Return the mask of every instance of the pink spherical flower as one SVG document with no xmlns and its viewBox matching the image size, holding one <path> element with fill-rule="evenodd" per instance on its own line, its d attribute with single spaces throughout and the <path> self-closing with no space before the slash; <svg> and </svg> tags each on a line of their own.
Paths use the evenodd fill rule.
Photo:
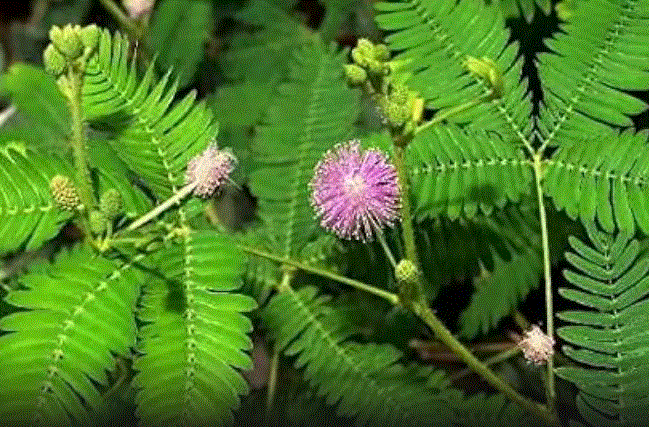
<svg viewBox="0 0 649 427">
<path fill-rule="evenodd" d="M 398 215 L 400 204 L 400 190 L 396 170 L 383 153 L 375 148 L 362 152 L 359 140 L 351 140 L 344 144 L 340 144 L 329 150 L 316 166 L 314 175 L 309 185 L 312 191 L 311 202 L 323 227 L 334 232 L 340 237 L 346 239 L 372 240 L 375 233 L 385 226 L 392 226 Z"/>
<path fill-rule="evenodd" d="M 533 325 L 531 329 L 525 332 L 525 336 L 518 344 L 522 351 L 524 356 L 528 361 L 538 365 L 547 361 L 554 353 L 554 339 L 545 334 L 538 325 Z"/>
<path fill-rule="evenodd" d="M 193 191 L 194 195 L 205 198 L 209 197 L 217 191 L 229 177 L 237 162 L 233 154 L 226 150 L 219 150 L 216 144 L 211 144 L 203 153 L 192 158 L 188 164 L 185 178 L 187 184 L 196 183 Z"/>
</svg>

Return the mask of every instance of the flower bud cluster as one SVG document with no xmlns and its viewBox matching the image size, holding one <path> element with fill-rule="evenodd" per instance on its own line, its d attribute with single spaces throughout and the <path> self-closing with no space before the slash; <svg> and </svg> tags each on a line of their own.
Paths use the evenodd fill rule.
<svg viewBox="0 0 649 427">
<path fill-rule="evenodd" d="M 76 187 L 70 178 L 62 175 L 55 175 L 50 181 L 49 187 L 54 201 L 57 207 L 63 210 L 71 211 L 77 208 L 81 205 L 80 197 Z"/>
<path fill-rule="evenodd" d="M 63 74 L 69 65 L 85 60 L 97 47 L 99 42 L 100 32 L 99 28 L 94 24 L 84 27 L 68 24 L 62 28 L 54 25 L 49 32 L 49 36 L 52 43 L 48 45 L 44 52 L 43 57 L 45 67 L 48 72 L 56 76 Z"/>
<path fill-rule="evenodd" d="M 353 86 L 361 85 L 367 81 L 368 76 L 375 75 L 381 76 L 389 74 L 390 70 L 388 62 L 390 56 L 387 46 L 381 44 L 375 45 L 370 41 L 366 39 L 359 39 L 356 47 L 352 49 L 351 56 L 354 63 L 345 65 L 345 75 L 349 84 Z"/>
</svg>

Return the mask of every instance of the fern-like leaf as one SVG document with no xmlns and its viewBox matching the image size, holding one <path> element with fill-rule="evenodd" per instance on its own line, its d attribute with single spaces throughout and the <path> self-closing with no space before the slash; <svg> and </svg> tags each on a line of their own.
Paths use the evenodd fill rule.
<svg viewBox="0 0 649 427">
<path fill-rule="evenodd" d="M 521 149 L 505 142 L 496 136 L 490 136 L 483 132 L 461 130 L 453 126 L 444 126 L 425 131 L 408 145 L 407 159 L 411 178 L 411 193 L 413 197 L 416 217 L 421 218 L 443 215 L 451 219 L 455 219 L 461 216 L 472 218 L 480 211 L 489 215 L 495 205 L 501 208 L 509 201 L 519 201 L 522 195 L 528 194 L 531 190 L 532 168 Z"/>
<path fill-rule="evenodd" d="M 106 372 L 115 364 L 111 353 L 127 356 L 131 346 L 135 345 L 136 329 L 133 313 L 139 290 L 139 277 L 130 265 L 94 256 L 90 249 L 82 248 L 59 254 L 53 264 L 36 265 L 29 274 L 19 279 L 23 289 L 11 291 L 5 300 L 15 306 L 30 310 L 16 312 L 0 320 L 0 327 L 9 333 L 0 337 L 0 368 L 3 373 L 3 386 L 0 390 L 0 415 L 5 425 L 89 425 L 97 416 L 103 404 L 101 396 L 93 383 L 107 384 Z"/>
<path fill-rule="evenodd" d="M 272 297 L 265 310 L 263 318 L 276 341 L 277 348 L 282 349 L 287 356 L 296 356 L 295 367 L 304 368 L 305 379 L 318 388 L 320 394 L 326 395 L 328 404 L 338 403 L 338 414 L 356 418 L 358 425 L 374 425 L 378 426 L 395 425 L 447 425 L 452 417 L 448 403 L 440 393 L 426 388 L 413 372 L 397 362 L 402 356 L 401 352 L 389 345 L 366 344 L 362 345 L 347 340 L 357 332 L 353 321 L 347 318 L 349 312 L 336 310 L 326 304 L 328 298 L 319 294 L 315 287 L 308 286 L 296 291 L 290 288 Z"/>
<path fill-rule="evenodd" d="M 145 287 L 139 318 L 147 324 L 141 328 L 139 351 L 144 354 L 135 360 L 134 367 L 138 372 L 134 380 L 135 385 L 140 389 L 137 396 L 137 414 L 144 425 L 226 425 L 232 418 L 231 411 L 239 406 L 239 395 L 247 393 L 247 384 L 237 369 L 251 369 L 251 359 L 245 351 L 253 346 L 247 334 L 252 328 L 251 322 L 241 313 L 252 310 L 256 305 L 253 299 L 233 292 L 240 287 L 240 276 L 244 266 L 242 254 L 238 251 L 229 237 L 215 232 L 202 231 L 189 233 L 181 243 L 162 250 L 158 254 L 159 278 L 154 277 Z"/>
<path fill-rule="evenodd" d="M 19 144 L 8 144 L 0 150 L 0 254 L 22 248 L 26 250 L 37 248 L 46 240 L 51 238 L 59 231 L 65 220 L 71 217 L 70 212 L 62 212 L 55 206 L 50 194 L 49 182 L 52 177 L 58 174 L 70 174 L 70 166 L 55 155 L 42 155 L 26 149 Z"/>
<path fill-rule="evenodd" d="M 596 220 L 605 231 L 612 232 L 616 227 L 632 234 L 636 225 L 645 233 L 649 233 L 649 192 L 647 188 L 649 181 L 649 149 L 646 132 L 635 134 L 628 131 L 618 135 L 606 134 L 594 140 L 581 140 L 562 145 L 547 163 L 547 170 L 544 183 L 545 193 L 550 195 L 559 210 L 565 210 L 568 216 L 573 219 L 580 218 L 584 224 L 591 224 Z"/>
<path fill-rule="evenodd" d="M 153 15 L 148 37 L 151 48 L 160 53 L 158 60 L 162 69 L 173 69 L 174 77 L 178 78 L 179 87 L 183 88 L 190 83 L 204 55 L 204 43 L 207 36 L 212 32 L 214 23 L 214 6 L 212 1 L 204 0 L 164 0 L 159 2 Z"/>
<path fill-rule="evenodd" d="M 315 165 L 325 151 L 337 143 L 344 141 L 350 135 L 358 110 L 359 95 L 347 88 L 342 78 L 342 65 L 345 59 L 345 52 L 339 52 L 315 42 L 296 51 L 288 82 L 279 87 L 277 98 L 269 109 L 264 123 L 259 127 L 254 149 L 254 158 L 261 166 L 251 174 L 250 185 L 253 192 L 259 199 L 259 211 L 272 229 L 273 239 L 278 242 L 283 257 L 298 254 L 307 242 L 313 238 L 319 226 L 314 219 L 314 212 L 309 203 L 309 184 Z"/>
<path fill-rule="evenodd" d="M 581 139 L 585 133 L 589 134 L 599 133 L 607 129 L 609 125 L 632 126 L 631 117 L 646 110 L 647 104 L 624 91 L 649 89 L 649 73 L 646 66 L 648 59 L 646 44 L 648 39 L 649 23 L 646 18 L 649 11 L 647 3 L 641 0 L 597 0 L 580 2 L 569 22 L 562 27 L 563 31 L 545 42 L 553 52 L 539 54 L 539 72 L 544 94 L 544 106 L 541 110 L 538 124 L 541 135 L 549 145 L 562 144 Z"/>
<path fill-rule="evenodd" d="M 196 93 L 193 91 L 173 105 L 178 83 L 170 83 L 170 74 L 165 75 L 158 83 L 154 81 L 154 65 L 150 65 L 139 82 L 136 71 L 136 61 L 129 61 L 129 42 L 117 32 L 113 38 L 106 29 L 101 34 L 98 51 L 89 61 L 84 75 L 83 103 L 86 116 L 92 123 L 108 125 L 114 132 L 114 149 L 130 168 L 139 175 L 160 199 L 167 199 L 184 180 L 183 171 L 190 159 L 206 147 L 212 138 L 216 135 L 217 127 L 210 110 L 201 103 L 195 104 Z"/>
<path fill-rule="evenodd" d="M 9 142 L 12 135 L 19 136 L 18 140 L 29 142 L 30 147 L 44 152 L 61 151 L 67 147 L 66 137 L 69 132 L 70 115 L 64 98 L 58 89 L 54 78 L 42 69 L 27 64 L 17 63 L 10 67 L 4 75 L 0 77 L 0 90 L 8 92 L 12 103 L 17 107 L 18 116 L 16 121 L 10 124 L 8 129 L 4 125 L 0 129 L 0 142 Z"/>
<path fill-rule="evenodd" d="M 565 278 L 575 287 L 558 290 L 563 297 L 585 307 L 584 310 L 565 311 L 559 314 L 559 318 L 573 325 L 558 328 L 557 334 L 570 344 L 563 347 L 563 352 L 578 364 L 575 366 L 556 368 L 557 375 L 576 384 L 579 389 L 576 406 L 586 422 L 594 426 L 628 426 L 645 424 L 649 406 L 647 399 L 649 388 L 645 377 L 649 362 L 646 351 L 649 340 L 646 323 L 649 300 L 649 257 L 637 240 L 629 240 L 627 233 L 613 235 L 595 231 L 591 233 L 592 247 L 575 238 L 569 240 L 574 252 L 567 254 L 567 258 L 573 268 L 564 272 Z"/>
<path fill-rule="evenodd" d="M 385 38 L 391 50 L 398 52 L 394 59 L 405 62 L 401 71 L 413 73 L 408 84 L 424 98 L 428 107 L 436 109 L 453 107 L 485 94 L 486 89 L 483 82 L 467 72 L 463 65 L 468 56 L 479 58 L 486 57 L 496 62 L 503 75 L 505 85 L 504 98 L 485 103 L 451 119 L 459 123 L 472 123 L 476 128 L 498 131 L 506 142 L 514 141 L 518 144 L 529 139 L 532 125 L 528 118 L 532 109 L 526 81 L 520 81 L 523 59 L 518 57 L 517 43 L 507 45 L 509 34 L 498 6 L 486 6 L 480 1 L 463 0 L 458 2 L 454 1 L 424 0 L 396 1 L 375 3 L 379 13 L 376 19 L 382 29 L 393 32 Z"/>
</svg>

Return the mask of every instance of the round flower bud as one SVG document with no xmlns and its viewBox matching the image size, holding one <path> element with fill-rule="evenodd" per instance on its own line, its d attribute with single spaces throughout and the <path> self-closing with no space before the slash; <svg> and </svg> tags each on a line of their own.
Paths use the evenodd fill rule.
<svg viewBox="0 0 649 427">
<path fill-rule="evenodd" d="M 419 275 L 419 271 L 416 265 L 411 261 L 406 259 L 402 259 L 397 265 L 395 269 L 395 277 L 399 283 L 413 283 L 417 282 Z"/>
<path fill-rule="evenodd" d="M 408 107 L 404 105 L 400 105 L 393 102 L 388 102 L 385 109 L 384 113 L 386 118 L 391 125 L 396 126 L 401 126 L 407 122 L 411 116 L 411 111 Z"/>
<path fill-rule="evenodd" d="M 406 86 L 402 85 L 396 85 L 392 87 L 392 91 L 390 95 L 390 100 L 394 103 L 401 105 L 405 105 L 408 101 L 409 97 L 409 92 Z"/>
<path fill-rule="evenodd" d="M 99 29 L 96 24 L 92 24 L 82 28 L 79 33 L 80 38 L 84 47 L 88 49 L 93 50 L 97 47 L 99 41 L 100 33 Z"/>
<path fill-rule="evenodd" d="M 75 28 L 68 24 L 62 29 L 53 26 L 50 32 L 50 37 L 53 43 L 60 52 L 68 58 L 73 60 L 78 58 L 83 53 L 83 44 L 79 35 L 79 31 Z"/>
<path fill-rule="evenodd" d="M 376 74 L 386 74 L 386 72 L 390 69 L 382 62 L 378 61 L 374 59 L 370 59 L 368 60 L 367 61 L 367 67 L 370 72 Z"/>
<path fill-rule="evenodd" d="M 78 192 L 71 179 L 62 175 L 55 175 L 50 181 L 50 189 L 56 206 L 64 210 L 74 210 L 81 204 Z"/>
<path fill-rule="evenodd" d="M 374 46 L 373 51 L 373 57 L 377 60 L 382 62 L 386 61 L 390 58 L 390 54 L 389 50 L 385 44 L 379 44 Z"/>
<path fill-rule="evenodd" d="M 97 210 L 93 210 L 89 216 L 89 222 L 90 228 L 93 234 L 99 235 L 105 232 L 108 222 L 105 214 Z"/>
<path fill-rule="evenodd" d="M 525 332 L 525 337 L 519 341 L 518 346 L 522 351 L 525 358 L 530 362 L 539 365 L 548 361 L 554 355 L 554 339 L 544 333 L 538 325 L 533 325 L 530 330 Z"/>
<path fill-rule="evenodd" d="M 197 197 L 207 198 L 214 194 L 228 179 L 236 164 L 237 160 L 233 154 L 226 150 L 219 150 L 216 144 L 211 144 L 203 153 L 198 155 L 191 159 L 188 165 L 185 178 L 187 184 L 191 183 L 195 184 L 193 192 Z"/>
<path fill-rule="evenodd" d="M 353 64 L 345 64 L 344 69 L 345 75 L 348 83 L 352 85 L 359 85 L 365 82 L 367 78 L 367 73 L 364 69 L 357 65 Z"/>
<path fill-rule="evenodd" d="M 112 188 L 108 190 L 101 196 L 99 206 L 101 212 L 105 215 L 107 219 L 111 220 L 115 218 L 122 213 L 122 198 L 120 193 L 116 189 Z"/>
<path fill-rule="evenodd" d="M 56 76 L 60 75 L 66 70 L 67 62 L 63 55 L 59 52 L 53 44 L 49 44 L 45 50 L 43 54 L 43 60 L 45 68 L 47 72 Z"/>
</svg>

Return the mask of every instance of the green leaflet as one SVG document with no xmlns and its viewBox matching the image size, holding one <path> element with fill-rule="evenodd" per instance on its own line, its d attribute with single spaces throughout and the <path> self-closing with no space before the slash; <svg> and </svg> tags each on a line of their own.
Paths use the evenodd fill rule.
<svg viewBox="0 0 649 427">
<path fill-rule="evenodd" d="M 83 106 L 87 118 L 92 124 L 108 126 L 113 132 L 114 149 L 130 169 L 137 173 L 160 199 L 167 199 L 184 181 L 184 170 L 189 160 L 204 149 L 215 136 L 218 128 L 211 111 L 201 103 L 195 103 L 195 91 L 191 92 L 178 102 L 173 103 L 177 89 L 177 83 L 170 83 L 170 74 L 165 75 L 158 83 L 154 82 L 154 66 L 150 65 L 142 78 L 138 79 L 134 60 L 129 61 L 129 42 L 117 32 L 113 38 L 105 29 L 101 35 L 98 51 L 89 61 L 84 78 L 83 95 Z"/>
<path fill-rule="evenodd" d="M 263 313 L 263 319 L 275 340 L 278 349 L 282 349 L 286 356 L 296 356 L 295 367 L 304 369 L 304 376 L 321 394 L 326 395 L 328 405 L 337 403 L 339 415 L 355 417 L 358 425 L 387 426 L 450 425 L 451 409 L 441 391 L 427 388 L 413 370 L 396 362 L 402 357 L 401 352 L 389 345 L 359 344 L 347 340 L 358 332 L 352 319 L 346 317 L 352 313 L 337 310 L 327 305 L 328 297 L 319 295 L 315 287 L 308 286 L 298 290 L 289 289 L 272 297 Z"/>
<path fill-rule="evenodd" d="M 214 3 L 209 0 L 162 0 L 156 6 L 148 35 L 148 40 L 152 49 L 158 52 L 158 64 L 163 70 L 173 69 L 173 77 L 178 80 L 178 86 L 183 89 L 191 82 L 199 64 L 203 60 L 204 52 L 204 42 L 211 33 L 214 25 Z"/>
<path fill-rule="evenodd" d="M 444 215 L 452 220 L 462 216 L 472 219 L 479 211 L 489 215 L 495 206 L 502 208 L 509 201 L 516 202 L 531 191 L 532 169 L 522 150 L 494 136 L 472 130 L 462 130 L 454 126 L 450 125 L 426 130 L 420 134 L 408 145 L 407 152 L 415 217 L 419 219 Z"/>
<path fill-rule="evenodd" d="M 65 221 L 71 217 L 70 212 L 63 212 L 56 208 L 51 198 L 49 186 L 50 179 L 57 174 L 72 175 L 70 166 L 55 154 L 47 155 L 39 154 L 21 147 L 19 143 L 6 145 L 0 152 L 0 255 L 20 248 L 26 250 L 38 248 L 42 243 L 56 235 Z"/>
<path fill-rule="evenodd" d="M 520 16 L 523 16 L 528 23 L 530 23 L 534 17 L 536 7 L 540 8 L 545 15 L 549 15 L 552 10 L 552 2 L 549 0 L 495 0 L 494 3 L 498 4 L 505 18 L 512 18 Z"/>
<path fill-rule="evenodd" d="M 647 104 L 624 91 L 645 90 L 649 87 L 649 72 L 646 68 L 646 44 L 649 40 L 646 17 L 649 10 L 647 3 L 641 0 L 623 1 L 596 0 L 592 1 L 579 1 L 570 20 L 554 38 L 546 40 L 546 44 L 554 53 L 539 53 L 539 74 L 544 93 L 544 100 L 538 125 L 541 136 L 548 144 L 555 145 L 569 144 L 579 140 L 586 134 L 598 134 L 609 129 L 608 125 L 627 127 L 632 124 L 630 117 L 646 110 Z"/>
<path fill-rule="evenodd" d="M 649 150 L 646 131 L 637 134 L 627 131 L 619 135 L 608 132 L 595 139 L 581 139 L 562 145 L 546 163 L 546 173 L 544 181 L 544 190 L 551 197 L 559 210 L 565 210 L 568 216 L 573 219 L 579 218 L 585 225 L 598 223 L 600 227 L 609 232 L 619 229 L 631 233 L 638 227 L 645 233 L 649 233 L 649 217 L 647 208 L 649 200 L 648 182 Z"/>
<path fill-rule="evenodd" d="M 246 394 L 249 388 L 238 369 L 251 369 L 251 360 L 246 351 L 253 345 L 247 335 L 252 329 L 252 323 L 242 313 L 253 309 L 257 306 L 253 299 L 235 292 L 240 286 L 240 278 L 244 264 L 243 255 L 235 247 L 230 237 L 213 231 L 199 231 L 188 234 L 182 243 L 174 244 L 157 252 L 157 274 L 152 276 L 145 286 L 139 317 L 145 323 L 140 331 L 139 356 L 133 363 L 137 373 L 133 383 L 139 390 L 136 400 L 138 417 L 142 425 L 166 426 L 178 423 L 189 426 L 222 425 L 232 420 L 232 411 L 239 406 L 239 395 Z"/>
<path fill-rule="evenodd" d="M 133 313 L 139 290 L 139 278 L 130 265 L 98 257 L 88 248 L 77 248 L 59 254 L 53 264 L 40 264 L 33 267 L 31 272 L 19 280 L 25 289 L 11 291 L 6 299 L 10 304 L 30 310 L 16 312 L 0 320 L 0 329 L 12 332 L 0 337 L 0 368 L 3 373 L 3 386 L 0 390 L 0 416 L 6 425 L 33 425 L 37 422 L 42 425 L 89 425 L 97 416 L 103 405 L 102 399 L 93 382 L 107 385 L 106 371 L 114 365 L 113 353 L 126 357 L 135 342 L 136 328 Z"/>
<path fill-rule="evenodd" d="M 649 342 L 646 323 L 649 289 L 649 257 L 636 240 L 630 240 L 625 233 L 613 235 L 595 230 L 591 232 L 592 247 L 575 238 L 569 239 L 574 252 L 567 257 L 573 268 L 564 272 L 566 279 L 575 287 L 559 289 L 560 294 L 567 299 L 583 306 L 585 310 L 564 311 L 559 314 L 559 318 L 571 324 L 557 329 L 557 334 L 569 344 L 562 348 L 564 353 L 579 365 L 556 368 L 557 375 L 574 383 L 578 388 L 577 407 L 584 420 L 591 425 L 626 426 L 642 424 L 649 409 L 646 398 L 649 391 L 646 379 L 648 358 L 645 350 Z"/>
<path fill-rule="evenodd" d="M 342 78 L 342 64 L 345 59 L 345 53 L 315 42 L 294 52 L 289 81 L 279 87 L 277 96 L 267 112 L 263 124 L 259 126 L 252 157 L 260 166 L 250 175 L 250 188 L 259 199 L 259 212 L 270 228 L 272 236 L 281 251 L 279 255 L 288 256 L 297 254 L 320 230 L 309 202 L 309 184 L 316 163 L 327 149 L 348 138 L 358 114 L 358 93 L 347 88 Z"/>
<path fill-rule="evenodd" d="M 28 142 L 30 147 L 47 152 L 59 151 L 66 146 L 66 139 L 70 129 L 70 114 L 67 109 L 66 102 L 56 85 L 54 77 L 46 73 L 43 69 L 21 63 L 16 63 L 10 67 L 0 81 L 0 89 L 8 91 L 12 102 L 17 108 L 17 119 L 0 128 L 0 140 L 5 142 L 17 139 Z"/>
<path fill-rule="evenodd" d="M 390 33 L 385 40 L 392 51 L 396 53 L 393 59 L 400 63 L 399 72 L 413 73 L 407 83 L 424 98 L 427 107 L 436 109 L 452 107 L 471 100 L 486 93 L 484 84 L 464 69 L 463 62 L 468 56 L 479 58 L 486 57 L 496 62 L 502 74 L 505 85 L 504 95 L 502 99 L 484 103 L 450 119 L 457 123 L 471 123 L 475 128 L 497 131 L 507 143 L 519 144 L 530 138 L 533 123 L 529 119 L 532 106 L 525 79 L 521 81 L 522 58 L 518 58 L 518 43 L 507 44 L 509 33 L 505 26 L 501 12 L 497 6 L 485 6 L 481 1 L 461 0 L 415 0 L 382 2 L 374 4 L 378 12 L 376 19 L 379 26 Z"/>
</svg>

